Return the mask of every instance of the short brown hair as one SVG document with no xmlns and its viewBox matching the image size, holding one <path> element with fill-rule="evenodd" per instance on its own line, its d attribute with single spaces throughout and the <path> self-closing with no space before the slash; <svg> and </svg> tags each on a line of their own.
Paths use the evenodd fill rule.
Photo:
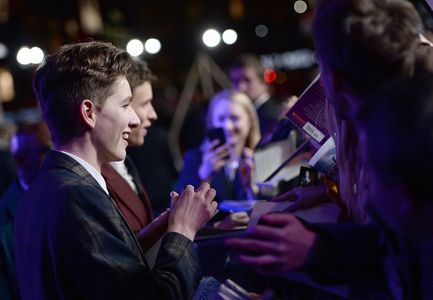
<svg viewBox="0 0 433 300">
<path fill-rule="evenodd" d="M 420 17 L 412 4 L 403 0 L 320 0 L 318 4 L 313 25 L 313 32 L 317 54 L 320 62 L 340 72 L 355 93 L 362 95 L 368 94 L 391 80 L 412 74 L 415 61 L 414 52 L 419 43 L 418 30 L 422 25 Z"/>
<path fill-rule="evenodd" d="M 143 61 L 135 58 L 134 57 L 133 62 L 131 69 L 127 75 L 127 79 L 130 85 L 132 91 L 138 86 L 144 83 L 145 82 L 151 82 L 155 80 L 156 80 L 156 78 L 149 68 L 146 62 Z"/>
<path fill-rule="evenodd" d="M 240 56 L 235 59 L 230 66 L 230 69 L 234 69 L 243 68 L 249 67 L 254 70 L 254 71 L 258 77 L 262 82 L 265 82 L 264 75 L 266 70 L 259 57 L 253 54 L 248 53 Z"/>
<path fill-rule="evenodd" d="M 113 84 L 122 77 L 126 77 L 131 67 L 131 57 L 127 52 L 116 47 L 109 43 L 94 41 L 65 45 L 52 55 L 48 55 L 36 71 L 33 83 L 34 91 L 38 99 L 42 116 L 46 122 L 52 135 L 53 142 L 57 145 L 68 141 L 81 132 L 77 120 L 77 112 L 83 99 L 89 99 L 98 105 L 103 105 L 104 101 L 112 92 Z"/>
</svg>

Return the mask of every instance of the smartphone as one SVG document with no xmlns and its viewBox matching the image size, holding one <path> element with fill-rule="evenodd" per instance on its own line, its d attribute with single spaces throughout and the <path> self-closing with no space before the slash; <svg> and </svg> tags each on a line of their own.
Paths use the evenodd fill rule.
<svg viewBox="0 0 433 300">
<path fill-rule="evenodd" d="M 212 128 L 208 130 L 207 129 L 206 136 L 209 141 L 212 141 L 217 139 L 220 142 L 214 147 L 218 147 L 226 143 L 224 129 L 220 127 L 216 128 Z"/>
</svg>

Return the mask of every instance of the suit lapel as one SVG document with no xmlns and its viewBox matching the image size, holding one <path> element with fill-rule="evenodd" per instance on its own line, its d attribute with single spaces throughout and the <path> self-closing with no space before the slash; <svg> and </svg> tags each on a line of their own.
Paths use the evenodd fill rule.
<svg viewBox="0 0 433 300">
<path fill-rule="evenodd" d="M 79 163 L 75 160 L 67 155 L 63 153 L 58 151 L 52 150 L 47 153 L 41 167 L 60 168 L 65 169 L 76 174 L 77 175 L 82 178 L 83 183 L 90 184 L 94 185 L 96 187 L 106 193 L 106 192 L 100 185 L 92 175 Z"/>
<path fill-rule="evenodd" d="M 72 158 L 62 152 L 51 150 L 46 155 L 41 167 L 44 168 L 59 168 L 66 169 L 76 174 L 81 177 L 84 184 L 91 184 L 102 191 L 112 203 L 114 208 L 115 209 L 125 225 L 128 229 L 130 233 L 131 238 L 133 238 L 135 243 L 142 258 L 145 264 L 147 264 L 143 251 L 137 238 L 123 215 L 115 202 L 112 197 L 107 194 L 92 175 L 80 164 Z"/>
<path fill-rule="evenodd" d="M 144 204 L 148 219 L 153 221 L 153 213 L 149 198 L 142 184 L 141 183 L 141 179 L 137 170 L 131 159 L 128 155 L 126 155 L 125 160 L 125 164 L 138 190 L 138 194 L 140 199 L 143 203 Z"/>
</svg>

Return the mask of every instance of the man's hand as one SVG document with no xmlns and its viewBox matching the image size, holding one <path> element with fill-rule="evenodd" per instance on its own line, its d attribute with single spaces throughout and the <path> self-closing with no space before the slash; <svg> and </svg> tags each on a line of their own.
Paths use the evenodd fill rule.
<svg viewBox="0 0 433 300">
<path fill-rule="evenodd" d="M 227 280 L 222 284 L 221 285 L 217 294 L 214 299 L 217 300 L 256 300 L 273 299 L 273 297 L 271 298 L 266 298 L 261 295 L 253 293 L 247 291 L 242 287 L 233 281 L 229 279 L 225 279 Z"/>
<path fill-rule="evenodd" d="M 171 213 L 170 214 L 167 232 L 177 232 L 184 235 L 192 241 L 193 241 L 197 231 L 205 225 L 213 215 L 217 207 L 217 202 L 213 201 L 217 191 L 209 187 L 211 186 L 207 183 L 202 183 L 199 188 L 195 191 L 193 186 L 187 185 L 180 196 L 174 192 L 171 193 L 172 199 Z"/>
<path fill-rule="evenodd" d="M 313 244 L 317 234 L 307 229 L 303 225 L 294 215 L 287 213 L 272 213 L 263 216 L 248 238 L 237 238 L 227 239 L 226 245 L 239 253 L 236 259 L 241 263 L 255 267 L 261 272 L 265 274 L 276 275 L 299 267 L 303 265 Z"/>
<path fill-rule="evenodd" d="M 137 238 L 142 248 L 143 252 L 145 252 L 150 249 L 151 246 L 154 245 L 157 240 L 166 232 L 170 213 L 170 209 L 168 209 L 162 213 L 149 224 L 146 226 L 138 233 Z"/>
<path fill-rule="evenodd" d="M 248 225 L 249 219 L 249 215 L 245 212 L 235 212 L 233 213 L 232 213 L 227 216 L 222 220 L 214 223 L 214 227 L 221 229 L 231 230 L 244 228 Z"/>
</svg>

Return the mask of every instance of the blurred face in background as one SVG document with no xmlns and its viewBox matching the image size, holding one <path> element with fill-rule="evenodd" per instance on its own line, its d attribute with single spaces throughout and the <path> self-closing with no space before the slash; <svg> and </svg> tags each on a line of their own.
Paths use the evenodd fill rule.
<svg viewBox="0 0 433 300">
<path fill-rule="evenodd" d="M 23 125 L 13 136 L 11 142 L 11 152 L 13 155 L 18 171 L 20 179 L 24 181 L 28 186 L 33 182 L 37 175 L 42 161 L 45 155 L 52 147 L 51 137 L 47 126 L 43 123 L 36 123 L 34 124 Z"/>
<path fill-rule="evenodd" d="M 223 127 L 227 143 L 237 150 L 241 150 L 244 147 L 251 128 L 251 124 L 249 116 L 246 110 L 241 104 L 227 100 L 222 99 L 218 103 L 214 108 L 211 119 L 213 127 Z"/>
<path fill-rule="evenodd" d="M 262 78 L 259 77 L 252 67 L 247 66 L 240 68 L 231 68 L 230 75 L 231 81 L 235 89 L 239 91 L 243 92 L 248 95 L 253 102 L 268 91 L 267 85 Z"/>
<path fill-rule="evenodd" d="M 132 101 L 131 105 L 133 109 L 137 115 L 140 121 L 140 125 L 132 129 L 128 142 L 130 146 L 141 146 L 144 142 L 144 138 L 147 134 L 147 130 L 157 118 L 157 115 L 152 104 L 153 94 L 151 84 L 150 82 L 145 82 L 135 88 L 132 94 Z"/>
</svg>

